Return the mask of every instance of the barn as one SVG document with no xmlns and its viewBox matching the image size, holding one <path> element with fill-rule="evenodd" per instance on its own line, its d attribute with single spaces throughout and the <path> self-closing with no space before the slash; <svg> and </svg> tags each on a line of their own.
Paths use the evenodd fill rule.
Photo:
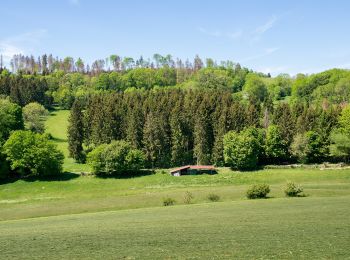
<svg viewBox="0 0 350 260">
<path fill-rule="evenodd" d="M 211 165 L 186 165 L 188 166 L 184 166 L 177 168 L 176 168 L 170 171 L 170 173 L 172 176 L 191 175 L 204 174 L 202 173 L 212 174 L 216 173 L 215 167 Z"/>
</svg>

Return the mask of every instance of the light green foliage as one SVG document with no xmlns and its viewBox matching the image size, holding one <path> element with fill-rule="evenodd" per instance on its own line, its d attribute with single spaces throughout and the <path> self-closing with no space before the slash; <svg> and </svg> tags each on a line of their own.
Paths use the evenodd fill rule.
<svg viewBox="0 0 350 260">
<path fill-rule="evenodd" d="M 261 136 L 256 128 L 247 128 L 239 133 L 232 131 L 228 132 L 224 137 L 224 155 L 225 163 L 234 169 L 245 170 L 250 170 L 256 168 L 258 164 L 259 157 L 261 154 Z"/>
<path fill-rule="evenodd" d="M 333 157 L 341 159 L 347 162 L 349 161 L 350 149 L 350 136 L 345 134 L 345 133 L 338 129 L 334 129 L 331 133 L 330 138 L 331 142 L 330 149 L 330 153 Z"/>
<path fill-rule="evenodd" d="M 88 164 L 92 167 L 92 171 L 96 174 L 107 174 L 124 173 L 130 171 L 138 171 L 143 167 L 145 159 L 144 154 L 139 150 L 133 149 L 130 143 L 123 141 L 113 141 L 109 144 L 103 144 L 97 147 L 92 151 L 88 154 L 87 159 Z"/>
<path fill-rule="evenodd" d="M 22 111 L 21 107 L 16 104 L 12 103 L 9 99 L 0 99 L 0 142 L 7 139 L 11 131 L 23 128 L 23 124 Z"/>
<path fill-rule="evenodd" d="M 346 106 L 342 111 L 338 121 L 341 131 L 345 134 L 350 137 L 350 106 Z"/>
<path fill-rule="evenodd" d="M 199 69 L 197 76 L 197 82 L 199 87 L 202 88 L 223 89 L 232 89 L 233 84 L 233 80 L 232 71 L 230 73 L 230 71 L 226 69 L 208 68 L 204 68 L 200 70 Z"/>
<path fill-rule="evenodd" d="M 302 163 L 316 163 L 320 162 L 329 155 L 328 146 L 324 142 L 321 137 L 317 132 L 313 131 L 309 131 L 303 134 L 297 134 L 294 139 L 291 145 L 292 154 Z"/>
<path fill-rule="evenodd" d="M 332 103 L 341 103 L 348 100 L 349 94 L 349 81 L 350 75 L 349 71 L 340 69 L 333 69 L 309 76 L 306 76 L 302 74 L 298 75 L 292 87 L 292 96 L 294 100 L 314 101 L 321 102 L 325 99 Z"/>
<path fill-rule="evenodd" d="M 208 198 L 208 200 L 212 202 L 216 202 L 220 200 L 220 196 L 216 194 L 212 193 L 210 194 L 209 194 L 207 198 Z"/>
<path fill-rule="evenodd" d="M 288 145 L 286 141 L 283 137 L 281 131 L 279 127 L 275 125 L 270 125 L 267 130 L 266 132 L 265 147 L 265 153 L 267 158 L 272 162 L 277 162 L 280 160 L 287 159 L 288 153 Z"/>
<path fill-rule="evenodd" d="M 303 188 L 301 186 L 297 185 L 293 182 L 288 182 L 286 185 L 286 187 L 284 191 L 286 196 L 289 197 L 294 197 L 301 196 L 299 195 L 303 192 Z"/>
<path fill-rule="evenodd" d="M 251 73 L 247 75 L 245 84 L 243 88 L 243 91 L 245 94 L 249 99 L 258 101 L 262 102 L 267 98 L 268 94 L 267 88 L 264 82 L 258 75 Z"/>
<path fill-rule="evenodd" d="M 26 128 L 34 132 L 41 133 L 43 133 L 45 129 L 44 125 L 44 121 L 48 115 L 49 114 L 47 110 L 41 104 L 34 102 L 27 104 L 23 109 L 23 115 L 24 121 Z"/>
<path fill-rule="evenodd" d="M 268 193 L 270 193 L 270 189 L 269 185 L 265 184 L 254 184 L 256 185 L 252 185 L 247 191 L 246 195 L 248 199 L 255 199 L 266 198 Z"/>
<path fill-rule="evenodd" d="M 272 94 L 273 100 L 281 100 L 285 98 L 286 97 L 291 95 L 291 92 L 292 80 L 288 74 L 282 74 L 280 75 L 279 75 L 275 78 L 273 78 L 271 83 L 269 84 L 268 88 L 270 93 Z"/>
<path fill-rule="evenodd" d="M 3 148 L 11 167 L 11 169 L 16 171 L 23 176 L 35 176 L 56 175 L 61 173 L 64 155 L 56 148 L 54 144 L 50 143 L 46 136 L 28 131 L 19 130 L 14 132 L 13 132 L 5 144 Z"/>
</svg>

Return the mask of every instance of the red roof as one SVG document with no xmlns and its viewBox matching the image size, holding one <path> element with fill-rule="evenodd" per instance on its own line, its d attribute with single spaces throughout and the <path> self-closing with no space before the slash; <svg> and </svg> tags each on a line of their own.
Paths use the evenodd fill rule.
<svg viewBox="0 0 350 260">
<path fill-rule="evenodd" d="M 170 171 L 171 173 L 176 172 L 187 169 L 204 170 L 215 170 L 215 167 L 211 165 L 186 165 L 188 166 L 184 166 L 177 168 L 176 168 Z"/>
</svg>

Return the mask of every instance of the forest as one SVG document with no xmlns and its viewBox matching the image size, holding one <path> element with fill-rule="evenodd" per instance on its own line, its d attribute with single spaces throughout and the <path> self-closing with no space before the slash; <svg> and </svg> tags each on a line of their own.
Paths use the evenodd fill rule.
<svg viewBox="0 0 350 260">
<path fill-rule="evenodd" d="M 176 59 L 169 55 L 155 54 L 151 59 L 123 57 L 116 55 L 87 64 L 79 57 L 76 61 L 71 57 L 60 59 L 46 54 L 36 59 L 32 56 L 15 55 L 10 63 L 11 70 L 1 67 L 0 81 L 1 111 L 0 124 L 1 128 L 2 166 L 10 161 L 12 171 L 29 172 L 27 163 L 15 164 L 11 156 L 15 154 L 10 148 L 16 144 L 16 138 L 34 138 L 18 134 L 17 130 L 29 129 L 38 136 L 38 145 L 45 142 L 42 138 L 43 128 L 34 126 L 41 119 L 31 119 L 31 128 L 22 114 L 28 105 L 40 118 L 46 109 L 71 109 L 68 131 L 69 155 L 79 162 L 89 162 L 96 166 L 95 172 L 115 172 L 116 168 L 107 169 L 109 154 L 116 160 L 111 154 L 127 154 L 122 158 L 129 158 L 128 168 L 124 165 L 121 169 L 133 169 L 134 164 L 141 168 L 167 168 L 190 164 L 213 164 L 217 166 L 229 166 L 234 169 L 249 170 L 271 164 L 347 162 L 350 155 L 350 109 L 347 104 L 350 98 L 350 71 L 341 69 L 334 69 L 311 75 L 298 74 L 292 77 L 286 74 L 275 76 L 256 72 L 231 61 L 217 62 L 210 58 L 203 60 L 197 55 L 193 61 Z M 61 155 L 55 154 L 56 160 L 62 161 Z M 32 103 L 43 106 L 35 110 Z M 53 173 L 61 169 L 58 164 Z"/>
</svg>

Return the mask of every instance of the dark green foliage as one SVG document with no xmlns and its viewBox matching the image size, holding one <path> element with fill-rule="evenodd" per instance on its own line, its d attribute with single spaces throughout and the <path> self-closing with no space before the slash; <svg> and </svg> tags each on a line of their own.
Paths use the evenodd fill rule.
<svg viewBox="0 0 350 260">
<path fill-rule="evenodd" d="M 93 173 L 98 175 L 102 175 L 107 174 L 107 175 L 120 174 L 126 173 L 134 171 L 139 171 L 144 165 L 145 158 L 143 153 L 139 150 L 132 148 L 131 144 L 127 142 L 123 141 L 113 141 L 109 144 L 103 144 L 97 147 L 87 155 L 87 162 L 92 168 Z"/>
<path fill-rule="evenodd" d="M 84 162 L 85 160 L 85 155 L 83 150 L 84 130 L 84 120 L 83 107 L 80 101 L 76 100 L 73 105 L 71 110 L 71 114 L 69 118 L 68 135 L 68 145 L 69 155 L 73 158 L 78 162 Z"/>
<path fill-rule="evenodd" d="M 3 179 L 5 179 L 9 177 L 10 169 L 10 167 L 7 161 L 6 160 L 6 156 L 7 155 L 3 154 L 3 150 L 1 144 L 0 145 L 0 180 Z"/>
<path fill-rule="evenodd" d="M 164 198 L 163 201 L 163 206 L 173 206 L 176 202 L 176 200 L 172 198 L 168 197 L 166 198 Z"/>
<path fill-rule="evenodd" d="M 303 188 L 300 186 L 299 186 L 292 182 L 288 182 L 286 185 L 286 187 L 284 191 L 286 196 L 289 197 L 295 197 L 300 196 L 303 191 Z"/>
<path fill-rule="evenodd" d="M 208 200 L 212 202 L 216 202 L 220 200 L 220 196 L 216 194 L 212 193 L 210 194 L 209 194 L 207 198 L 208 198 Z"/>
<path fill-rule="evenodd" d="M 266 198 L 269 192 L 270 192 L 270 188 L 269 185 L 265 184 L 255 184 L 257 185 L 252 185 L 247 191 L 246 195 L 248 199 L 255 199 Z"/>
<path fill-rule="evenodd" d="M 45 176 L 61 174 L 64 156 L 63 156 L 62 152 L 58 151 L 55 145 L 54 145 L 43 135 L 27 131 L 19 130 L 14 132 L 13 132 L 3 147 L 4 153 L 10 163 L 11 169 L 19 173 L 20 175 L 25 177 L 30 176 Z"/>
</svg>

